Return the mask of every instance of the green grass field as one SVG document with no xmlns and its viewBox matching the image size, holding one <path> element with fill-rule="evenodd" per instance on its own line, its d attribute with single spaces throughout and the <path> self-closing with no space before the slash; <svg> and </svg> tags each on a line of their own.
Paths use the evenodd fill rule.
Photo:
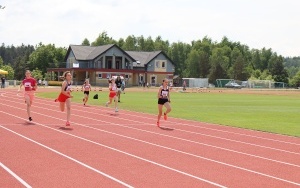
<svg viewBox="0 0 300 188">
<path fill-rule="evenodd" d="M 215 92 L 209 93 L 189 93 L 171 92 L 171 101 L 172 111 L 169 115 L 170 117 L 174 117 L 218 124 L 238 127 L 275 133 L 300 137 L 300 96 L 296 95 L 249 94 L 225 93 L 219 93 Z M 139 92 L 127 90 L 126 94 L 121 94 L 121 103 L 119 103 L 120 112 L 123 109 L 148 113 L 153 114 L 157 114 L 157 92 L 142 90 Z M 104 91 L 96 92 L 92 90 L 88 104 L 93 105 L 103 105 L 108 99 L 108 92 Z M 72 102 L 82 103 L 83 93 L 81 92 L 73 92 L 73 97 Z M 51 92 L 47 93 L 38 93 L 39 96 L 53 99 L 57 97 L 58 92 Z M 92 98 L 95 93 L 99 93 L 99 99 L 96 100 Z"/>
</svg>

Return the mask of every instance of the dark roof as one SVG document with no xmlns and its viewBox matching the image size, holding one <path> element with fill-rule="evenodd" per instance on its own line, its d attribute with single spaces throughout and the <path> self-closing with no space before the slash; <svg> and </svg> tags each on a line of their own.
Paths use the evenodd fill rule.
<svg viewBox="0 0 300 188">
<path fill-rule="evenodd" d="M 72 50 L 76 59 L 79 60 L 91 60 L 95 59 L 95 58 L 103 53 L 109 49 L 113 46 L 115 45 L 111 44 L 108 44 L 110 45 L 94 46 L 90 46 L 74 45 L 70 45 L 70 47 Z"/>
<path fill-rule="evenodd" d="M 138 65 L 143 66 L 148 63 L 162 52 L 162 51 L 145 52 L 131 51 L 126 51 L 126 53 L 127 53 L 137 61 L 138 61 L 141 63 Z"/>
<path fill-rule="evenodd" d="M 162 51 L 143 52 L 135 51 L 125 51 L 119 47 L 115 44 L 107 44 L 109 45 L 96 46 L 92 46 L 74 45 L 70 45 L 67 54 L 66 53 L 65 61 L 67 61 L 68 54 L 72 51 L 74 54 L 76 60 L 84 60 L 82 61 L 92 60 L 104 53 L 108 50 L 113 47 L 115 47 L 119 49 L 125 54 L 129 56 L 133 62 L 133 66 L 138 67 L 143 67 L 148 63 L 157 57 L 161 53 L 169 59 L 170 59 L 171 63 L 173 63 L 171 59 Z"/>
</svg>

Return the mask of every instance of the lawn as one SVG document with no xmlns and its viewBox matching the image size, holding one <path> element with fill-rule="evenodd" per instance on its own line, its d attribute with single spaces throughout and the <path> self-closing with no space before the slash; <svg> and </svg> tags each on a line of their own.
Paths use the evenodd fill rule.
<svg viewBox="0 0 300 188">
<path fill-rule="evenodd" d="M 294 94 L 286 94 L 282 90 L 282 94 L 262 93 L 248 94 L 250 93 L 220 92 L 203 92 L 193 93 L 171 92 L 171 99 L 172 111 L 168 116 L 173 117 L 195 120 L 198 121 L 218 124 L 238 127 L 275 133 L 300 137 L 300 95 Z M 123 109 L 148 113 L 157 114 L 157 90 L 148 90 L 138 89 L 134 89 L 128 89 L 126 93 L 121 95 L 121 103 L 119 103 L 120 112 Z M 88 104 L 97 105 L 104 105 L 108 98 L 108 91 L 100 91 L 98 92 L 92 91 L 90 97 Z M 75 97 L 71 100 L 74 102 L 82 103 L 83 92 L 76 91 L 72 93 Z M 39 96 L 55 99 L 58 93 L 56 92 L 38 93 Z M 100 98 L 96 100 L 91 97 L 97 92 Z"/>
</svg>

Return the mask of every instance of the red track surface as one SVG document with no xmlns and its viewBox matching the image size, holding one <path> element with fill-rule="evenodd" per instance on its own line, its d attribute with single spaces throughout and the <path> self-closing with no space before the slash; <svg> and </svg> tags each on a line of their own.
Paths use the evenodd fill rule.
<svg viewBox="0 0 300 188">
<path fill-rule="evenodd" d="M 300 187 L 300 139 L 298 138 L 223 126 L 191 121 L 169 117 L 167 121 L 161 121 L 161 129 L 155 126 L 157 116 L 122 110 L 116 114 L 109 108 L 94 106 L 85 107 L 80 104 L 72 103 L 71 122 L 71 128 L 65 128 L 66 114 L 59 111 L 58 104 L 51 100 L 39 98 L 35 98 L 32 108 L 33 123 L 28 123 L 26 109 L 23 97 L 12 90 L 0 90 L 1 100 L 0 123 L 0 187 L 126 187 L 283 187 Z"/>
</svg>

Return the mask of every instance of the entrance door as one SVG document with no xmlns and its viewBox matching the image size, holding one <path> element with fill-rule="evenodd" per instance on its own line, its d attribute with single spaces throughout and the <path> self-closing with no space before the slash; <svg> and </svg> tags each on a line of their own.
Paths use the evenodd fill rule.
<svg viewBox="0 0 300 188">
<path fill-rule="evenodd" d="M 151 86 L 155 86 L 156 84 L 156 76 L 151 76 Z"/>
</svg>

